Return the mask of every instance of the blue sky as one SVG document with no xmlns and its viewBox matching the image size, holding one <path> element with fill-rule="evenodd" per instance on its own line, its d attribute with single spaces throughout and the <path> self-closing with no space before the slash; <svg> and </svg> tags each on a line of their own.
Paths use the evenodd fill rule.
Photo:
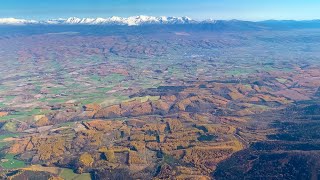
<svg viewBox="0 0 320 180">
<path fill-rule="evenodd" d="M 45 19 L 74 16 L 79 17 L 103 17 L 118 16 L 125 17 L 138 15 L 167 16 L 188 16 L 195 19 L 206 19 L 210 18 L 217 19 L 233 19 L 254 20 L 277 19 L 320 19 L 320 0 L 160 0 L 86 0 L 0 0 L 0 18 L 6 17 L 10 17 L 32 19 Z"/>
</svg>

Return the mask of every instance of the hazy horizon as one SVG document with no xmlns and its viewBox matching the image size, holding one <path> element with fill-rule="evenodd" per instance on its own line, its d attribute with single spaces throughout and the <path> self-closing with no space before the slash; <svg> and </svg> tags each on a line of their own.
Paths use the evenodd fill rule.
<svg viewBox="0 0 320 180">
<path fill-rule="evenodd" d="M 50 18 L 28 18 L 8 16 L 6 17 L 0 17 L 0 19 L 8 19 L 12 18 L 14 19 L 33 20 L 38 21 L 57 20 L 66 20 L 69 18 L 81 18 L 79 19 L 88 18 L 94 19 L 98 18 L 102 18 L 105 19 L 115 17 L 126 18 L 142 16 L 155 17 L 187 17 L 193 19 L 191 20 L 200 21 L 213 20 L 220 21 L 218 20 L 227 21 L 237 20 L 240 21 L 249 21 L 253 22 L 270 21 L 309 21 L 320 20 L 320 18 L 300 19 L 278 19 L 274 18 L 266 19 L 254 19 L 234 18 L 226 19 L 222 18 L 209 18 L 211 17 L 205 18 L 195 18 L 191 16 L 170 16 L 162 15 L 156 16 L 141 14 L 136 14 L 138 15 L 126 16 L 88 16 L 84 17 L 78 16 L 56 17 Z"/>
<path fill-rule="evenodd" d="M 160 1 L 155 1 L 137 0 L 133 1 L 125 0 L 114 1 L 110 0 L 103 1 L 99 0 L 92 1 L 84 0 L 74 0 L 64 1 L 60 0 L 52 1 L 53 0 L 43 1 L 31 0 L 27 2 L 20 0 L 3 1 L 0 8 L 0 18 L 6 18 L 10 17 L 22 19 L 29 19 L 40 20 L 61 18 L 76 17 L 82 18 L 109 17 L 114 16 L 125 17 L 141 15 L 154 16 L 187 16 L 196 20 L 212 19 L 221 20 L 228 20 L 235 19 L 252 21 L 271 20 L 269 19 L 282 20 L 308 20 L 319 19 L 320 15 L 318 9 L 320 2 L 315 0 L 308 0 L 304 1 L 296 0 L 285 0 L 281 1 L 274 0 L 270 0 L 266 2 L 247 0 L 240 1 L 234 0 L 226 0 L 216 1 L 204 0 L 200 2 L 192 0 L 177 0 L 173 2 L 168 0 Z"/>
</svg>

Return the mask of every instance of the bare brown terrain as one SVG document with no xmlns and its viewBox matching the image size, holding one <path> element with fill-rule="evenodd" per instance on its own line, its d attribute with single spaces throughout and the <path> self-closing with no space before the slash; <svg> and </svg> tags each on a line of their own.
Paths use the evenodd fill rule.
<svg viewBox="0 0 320 180">
<path fill-rule="evenodd" d="M 82 32 L 71 34 L 55 34 L 47 33 L 0 36 L 0 59 L 3 63 L 0 74 L 0 117 L 1 177 L 15 179 L 188 179 L 254 179 L 261 177 L 296 179 L 304 175 L 310 179 L 318 177 L 319 163 L 318 137 L 317 133 L 319 114 L 320 73 L 318 59 L 318 41 L 303 42 L 296 35 L 302 36 L 303 32 L 293 30 L 283 31 L 245 31 L 240 35 L 234 32 L 223 32 L 190 30 L 186 32 L 172 30 L 168 32 L 138 34 L 134 31 L 124 35 L 113 32 L 102 34 L 88 34 Z M 314 29 L 309 35 L 316 38 L 319 33 Z M 290 47 L 276 39 L 281 39 L 292 43 Z M 303 52 L 301 48 L 311 48 Z"/>
</svg>

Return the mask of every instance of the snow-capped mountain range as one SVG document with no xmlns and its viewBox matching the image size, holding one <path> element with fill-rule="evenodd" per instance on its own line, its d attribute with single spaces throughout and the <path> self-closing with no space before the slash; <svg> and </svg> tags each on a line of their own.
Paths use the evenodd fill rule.
<svg viewBox="0 0 320 180">
<path fill-rule="evenodd" d="M 162 16 L 158 17 L 150 16 L 145 16 L 141 15 L 139 16 L 134 16 L 126 18 L 120 17 L 115 16 L 107 18 L 82 18 L 72 17 L 64 19 L 63 18 L 37 21 L 38 20 L 31 20 L 11 18 L 0 18 L 0 25 L 22 25 L 35 24 L 60 25 L 58 24 L 65 25 L 109 25 L 107 24 L 114 25 L 126 25 L 130 26 L 148 24 L 181 24 L 196 23 L 201 21 L 195 21 L 188 17 L 168 17 Z"/>
</svg>

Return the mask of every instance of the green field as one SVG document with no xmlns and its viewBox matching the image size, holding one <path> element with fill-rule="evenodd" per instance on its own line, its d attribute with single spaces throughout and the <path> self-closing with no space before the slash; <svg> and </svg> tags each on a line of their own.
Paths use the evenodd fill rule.
<svg viewBox="0 0 320 180">
<path fill-rule="evenodd" d="M 26 164 L 22 161 L 15 159 L 15 155 L 11 154 L 6 154 L 2 160 L 1 161 L 3 162 L 0 162 L 0 166 L 6 169 L 22 168 L 26 166 Z"/>
<path fill-rule="evenodd" d="M 65 180 L 91 180 L 91 177 L 89 173 L 77 174 L 72 171 L 74 170 L 68 169 L 64 169 L 60 172 L 59 176 L 63 178 Z"/>
</svg>

